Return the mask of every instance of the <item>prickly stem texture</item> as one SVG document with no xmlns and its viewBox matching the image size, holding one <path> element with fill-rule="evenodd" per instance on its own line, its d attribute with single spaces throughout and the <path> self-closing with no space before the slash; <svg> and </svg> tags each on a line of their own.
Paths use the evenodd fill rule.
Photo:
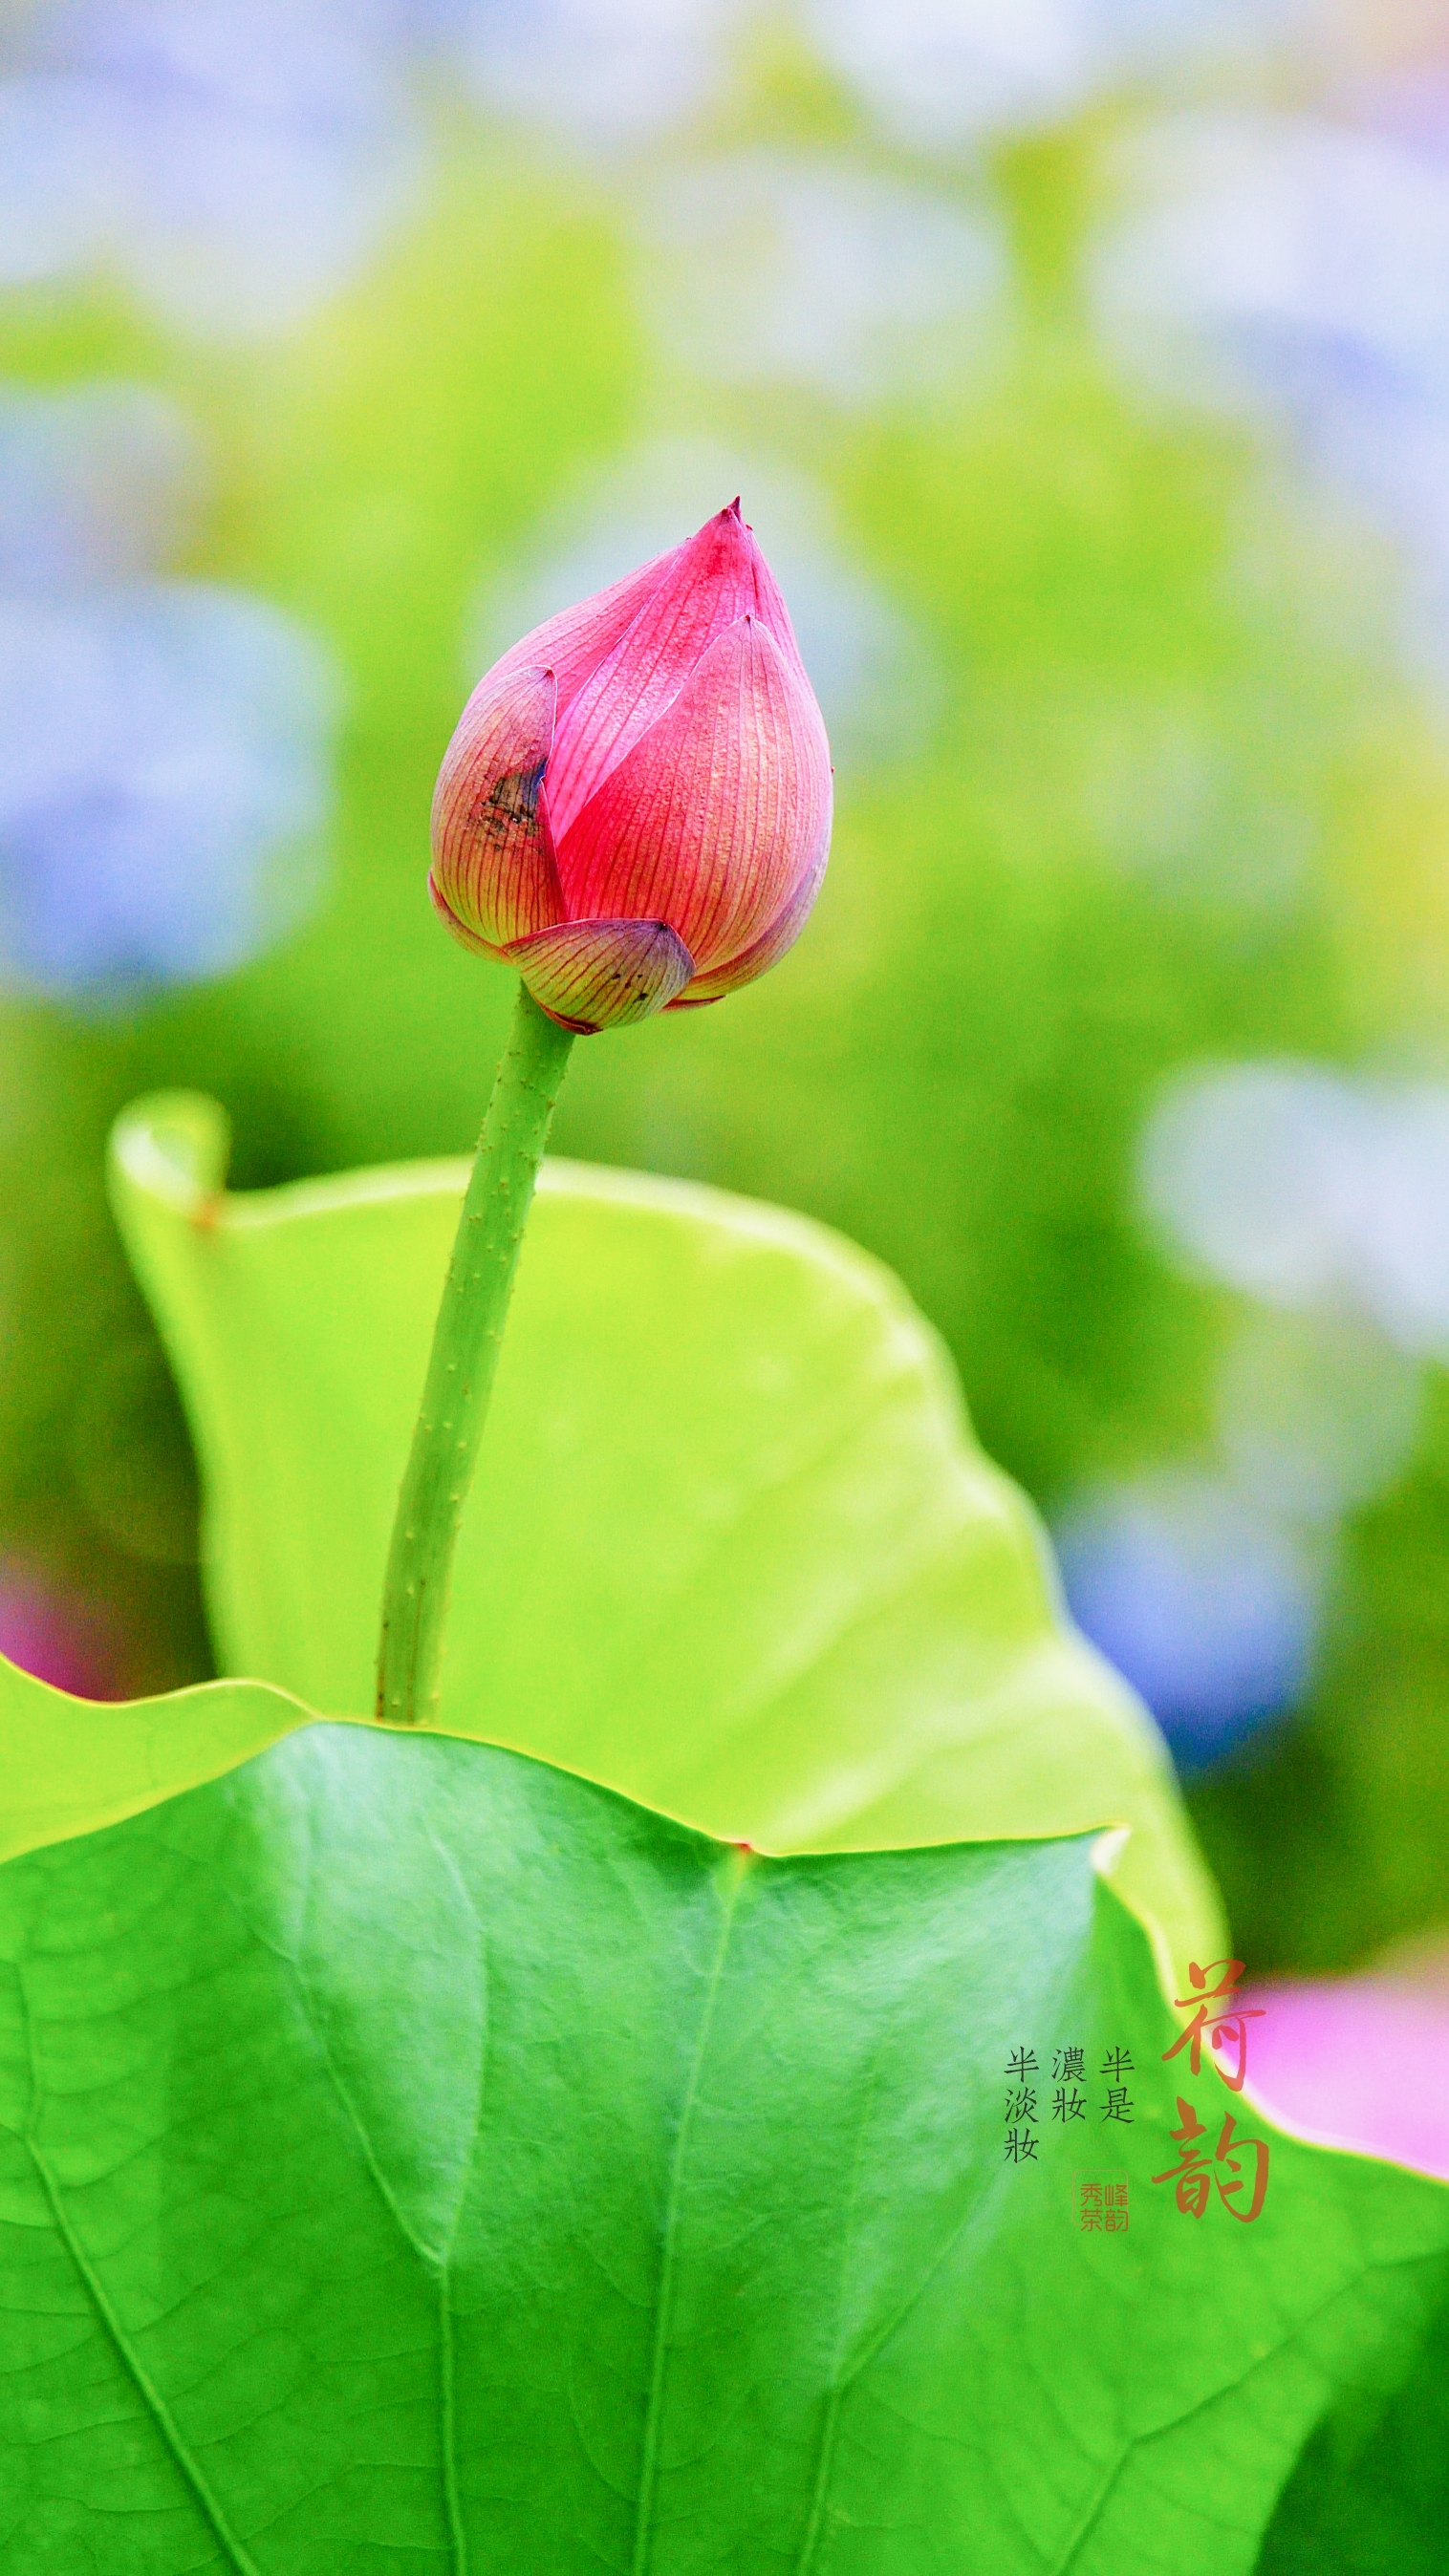
<svg viewBox="0 0 1449 2576">
<path fill-rule="evenodd" d="M 375 1714 L 391 1723 L 426 1724 L 437 1717 L 449 1584 L 459 1525 L 473 1476 L 534 1186 L 574 1037 L 542 1012 L 521 984 L 509 1041 L 498 1072 L 461 1215 L 434 1335 L 422 1403 L 400 1492 L 385 1581 Z"/>
</svg>

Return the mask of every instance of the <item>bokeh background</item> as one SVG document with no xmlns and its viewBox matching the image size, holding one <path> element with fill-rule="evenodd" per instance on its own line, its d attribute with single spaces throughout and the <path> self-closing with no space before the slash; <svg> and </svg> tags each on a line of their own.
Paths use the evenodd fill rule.
<svg viewBox="0 0 1449 2576">
<path fill-rule="evenodd" d="M 304 0 L 10 0 L 0 64 L 0 1645 L 73 1689 L 118 1696 L 206 1674 L 193 1467 L 174 1393 L 104 1212 L 100 1160 L 111 1115 L 144 1087 L 195 1083 L 229 1106 L 239 1185 L 471 1144 L 505 1022 L 509 985 L 440 935 L 422 892 L 431 779 L 471 679 L 524 626 L 676 540 L 737 491 L 783 581 L 836 747 L 840 820 L 812 930 L 783 969 L 728 1004 L 578 1050 L 557 1147 L 782 1198 L 845 1229 L 895 1266 L 952 1346 L 980 1432 L 1052 1524 L 1077 1618 L 1143 1691 L 1171 1745 L 1245 1956 L 1264 1975 L 1369 1970 L 1352 1995 L 1431 1991 L 1449 1887 L 1449 27 L 1425 0 Z"/>
</svg>

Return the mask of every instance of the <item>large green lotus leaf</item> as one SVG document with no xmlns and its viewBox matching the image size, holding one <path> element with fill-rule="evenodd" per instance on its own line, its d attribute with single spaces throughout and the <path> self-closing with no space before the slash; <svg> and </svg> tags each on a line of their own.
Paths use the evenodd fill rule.
<svg viewBox="0 0 1449 2576">
<path fill-rule="evenodd" d="M 1175 1955 L 1222 1946 L 1216 1911 L 1157 1733 L 1129 1692 L 1065 1623 L 1035 1516 L 973 1444 L 946 1354 L 890 1274 L 839 1237 L 785 1212 L 676 1182 L 556 1163 L 546 1166 L 524 1251 L 481 1467 L 459 1542 L 440 1725 L 535 1753 L 717 1834 L 775 1850 L 889 1847 L 1130 1823 L 1120 1886 L 1163 1930 Z M 368 1712 L 387 1538 L 465 1175 L 462 1164 L 415 1165 L 236 1196 L 225 1195 L 226 1127 L 218 1107 L 191 1094 L 141 1102 L 118 1124 L 112 1156 L 113 1204 L 180 1377 L 203 1464 L 209 1597 L 222 1669 L 265 1677 L 329 1713 Z"/>
<path fill-rule="evenodd" d="M 1275 2513 L 1258 2565 L 1260 2576 L 1442 2576 L 1449 2559 L 1449 2290 L 1441 2287 L 1435 2323 L 1406 2375 L 1391 2356 L 1387 2371 L 1370 2366 L 1337 2394 L 1334 2404 L 1306 2447 Z M 1405 2081 L 1417 2080 L 1406 2067 Z"/>
<path fill-rule="evenodd" d="M 1293 2143 L 1233 2104 L 1272 2157 L 1261 2216 L 1182 2215 L 1167 2184 L 1175 2089 L 1196 2093 L 1211 2142 L 1230 2097 L 1160 2062 L 1172 2031 L 1146 1939 L 1077 1839 L 766 1859 L 724 1847 L 579 1778 L 475 1741 L 323 1723 L 128 1821 L 16 1857 L 0 1869 L 0 2558 L 2 2576 L 398 2576 L 600 2576 L 1247 2576 L 1278 2495 L 1316 2424 L 1360 2387 L 1411 2373 L 1443 2281 L 1449 2192 L 1394 2169 Z M 1003 2094 L 1015 2050 L 1085 2049 L 1092 2122 L 1067 2134 L 1040 2095 L 1036 2161 L 1004 2158 Z M 1073 2211 L 1074 2168 L 1128 2178 L 1127 2232 L 1082 2233 Z M 1130 2054 L 1130 2126 L 1096 2116 L 1108 2050 Z"/>
</svg>

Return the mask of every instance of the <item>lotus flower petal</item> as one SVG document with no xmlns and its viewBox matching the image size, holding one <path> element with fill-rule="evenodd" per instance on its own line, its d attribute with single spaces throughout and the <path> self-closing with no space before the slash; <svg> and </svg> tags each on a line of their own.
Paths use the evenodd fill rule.
<svg viewBox="0 0 1449 2576">
<path fill-rule="evenodd" d="M 789 903 L 828 829 L 831 790 L 828 748 L 816 705 L 759 619 L 745 616 L 710 645 L 685 688 L 589 802 L 558 848 L 567 911 L 574 917 L 639 917 L 670 921 L 702 972 L 733 958 L 760 938 Z"/>
<path fill-rule="evenodd" d="M 688 983 L 694 966 L 689 952 L 675 932 L 662 921 L 633 918 L 570 921 L 511 943 L 501 954 L 516 966 L 537 1003 L 564 1026 L 585 1033 L 632 1024 L 665 1007 Z"/>
<path fill-rule="evenodd" d="M 494 954 L 510 941 L 562 919 L 564 910 L 540 787 L 554 734 L 556 687 L 553 672 L 536 666 L 507 672 L 497 665 L 473 692 L 445 756 L 436 787 L 432 814 L 433 864 L 428 887 L 445 922 L 468 944 Z"/>
<path fill-rule="evenodd" d="M 712 642 L 748 614 L 778 628 L 776 643 L 808 689 L 783 601 L 737 503 L 720 512 L 656 571 L 656 582 L 614 649 L 561 717 L 549 773 L 549 799 L 556 839 L 562 840 L 575 817 L 687 684 Z"/>
<path fill-rule="evenodd" d="M 673 548 L 586 600 L 550 617 L 508 649 L 486 677 L 499 678 L 530 669 L 548 669 L 554 673 L 560 717 L 570 709 L 585 685 L 612 653 L 644 604 L 655 594 L 686 548 Z"/>
<path fill-rule="evenodd" d="M 723 964 L 697 975 L 683 994 L 667 1007 L 675 1009 L 698 1006 L 717 1000 L 757 979 L 777 963 L 798 938 L 813 907 L 825 871 L 829 848 L 829 802 L 816 856 L 793 896 L 767 930 L 748 947 Z"/>
</svg>

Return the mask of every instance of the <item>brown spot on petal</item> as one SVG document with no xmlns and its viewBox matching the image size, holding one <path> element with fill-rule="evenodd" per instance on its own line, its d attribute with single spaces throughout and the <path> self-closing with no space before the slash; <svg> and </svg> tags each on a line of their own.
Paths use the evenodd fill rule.
<svg viewBox="0 0 1449 2576">
<path fill-rule="evenodd" d="M 536 823 L 539 790 L 547 762 L 541 761 L 529 769 L 509 771 L 475 799 L 466 817 L 471 830 L 499 849 L 510 842 L 519 824 L 531 827 Z"/>
<path fill-rule="evenodd" d="M 547 799 L 542 787 L 554 731 L 555 681 L 548 670 L 495 671 L 480 684 L 468 704 L 440 770 L 433 803 L 431 884 L 442 917 L 468 945 L 491 949 L 562 919 L 564 910 L 547 824 Z"/>
</svg>

